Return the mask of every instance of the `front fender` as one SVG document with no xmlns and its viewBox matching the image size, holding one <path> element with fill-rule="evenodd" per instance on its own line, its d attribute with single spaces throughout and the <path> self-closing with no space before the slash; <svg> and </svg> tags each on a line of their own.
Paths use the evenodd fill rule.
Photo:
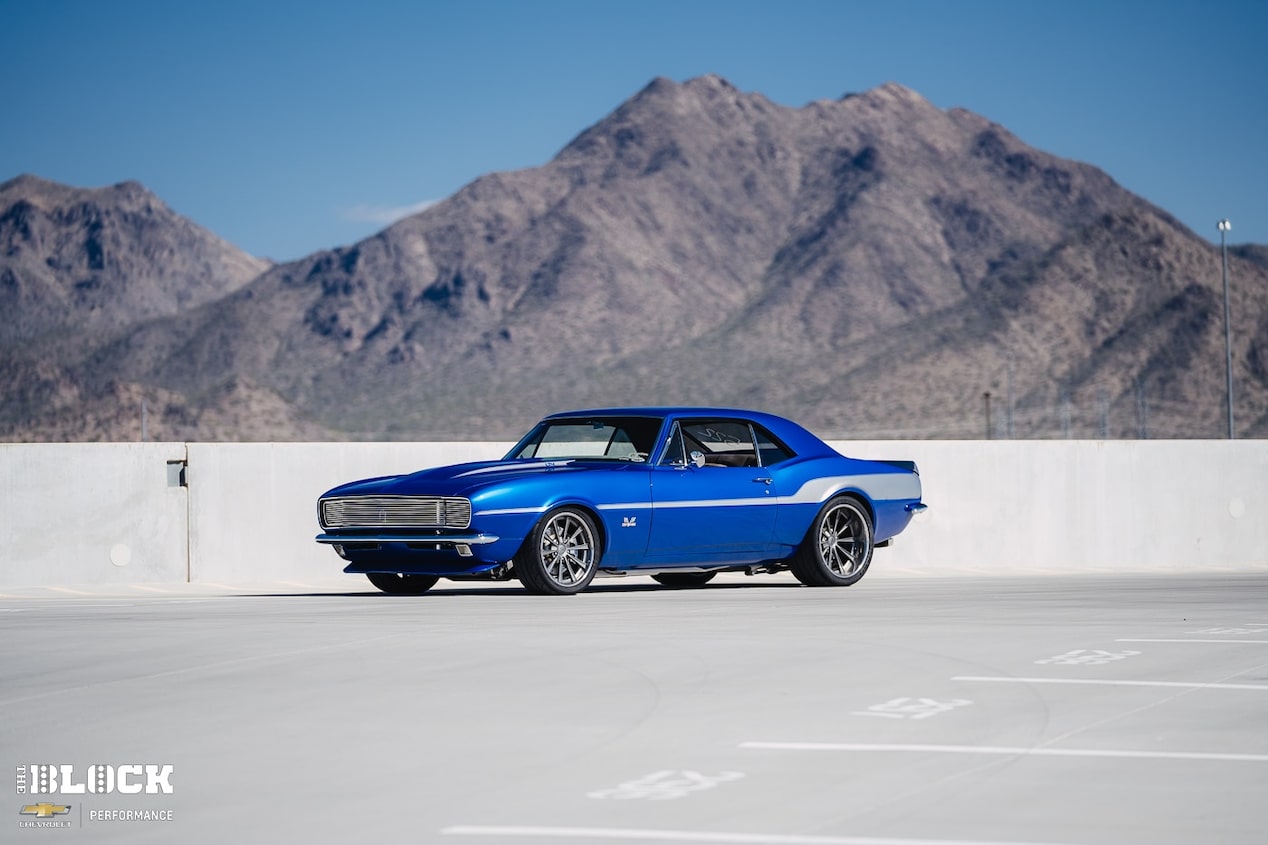
<svg viewBox="0 0 1268 845">
<path fill-rule="evenodd" d="M 626 465 L 608 470 L 544 473 L 517 483 L 503 483 L 480 490 L 472 495 L 472 529 L 489 532 L 505 539 L 516 539 L 516 551 L 542 515 L 558 507 L 569 506 L 585 509 L 594 518 L 603 546 L 603 566 L 621 566 L 625 560 L 636 561 L 646 552 L 650 529 L 650 477 L 647 469 L 639 465 Z"/>
</svg>

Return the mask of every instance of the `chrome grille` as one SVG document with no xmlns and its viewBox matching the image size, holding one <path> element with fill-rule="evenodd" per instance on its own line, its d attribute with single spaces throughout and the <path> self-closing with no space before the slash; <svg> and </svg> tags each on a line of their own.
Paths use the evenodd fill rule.
<svg viewBox="0 0 1268 845">
<path fill-rule="evenodd" d="M 411 496 L 351 497 L 322 499 L 320 505 L 320 521 L 323 528 L 447 528 L 464 529 L 470 526 L 471 502 L 465 498 L 417 497 Z"/>
</svg>

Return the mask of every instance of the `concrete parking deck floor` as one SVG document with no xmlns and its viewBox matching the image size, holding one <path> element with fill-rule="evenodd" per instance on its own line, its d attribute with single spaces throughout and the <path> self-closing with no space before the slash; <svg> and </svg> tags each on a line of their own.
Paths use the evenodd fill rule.
<svg viewBox="0 0 1268 845">
<path fill-rule="evenodd" d="M 11 795 L 4 841 L 33 842 L 52 833 L 22 826 L 40 815 L 26 808 L 49 802 L 48 818 L 70 823 L 59 842 L 433 842 L 478 845 L 518 842 L 655 842 L 820 845 L 927 843 L 1258 843 L 1268 822 L 1268 576 L 1231 574 L 989 578 L 902 578 L 876 570 L 852 589 L 808 589 L 786 578 L 729 578 L 699 590 L 666 590 L 645 580 L 603 581 L 577 598 L 533 597 L 510 585 L 441 585 L 425 597 L 390 597 L 365 590 L 362 583 L 239 590 L 230 585 L 12 594 L 0 599 L 0 762 L 27 792 Z M 171 765 L 171 794 L 34 793 L 30 765 L 68 766 L 71 783 L 83 782 L 89 766 Z M 101 819 L 102 811 L 171 810 L 171 820 Z"/>
</svg>

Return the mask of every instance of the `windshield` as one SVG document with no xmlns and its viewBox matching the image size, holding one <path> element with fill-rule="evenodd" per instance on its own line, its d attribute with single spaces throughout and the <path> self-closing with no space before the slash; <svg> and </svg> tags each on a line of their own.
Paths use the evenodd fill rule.
<svg viewBox="0 0 1268 845">
<path fill-rule="evenodd" d="M 605 459 L 635 461 L 645 461 L 654 448 L 663 420 L 655 417 L 596 417 L 547 420 L 541 422 L 507 455 L 507 459 Z"/>
</svg>

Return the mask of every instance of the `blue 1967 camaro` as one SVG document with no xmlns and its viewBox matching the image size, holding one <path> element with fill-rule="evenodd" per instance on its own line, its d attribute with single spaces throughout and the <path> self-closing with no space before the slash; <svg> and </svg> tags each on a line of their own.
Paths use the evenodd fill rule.
<svg viewBox="0 0 1268 845">
<path fill-rule="evenodd" d="M 911 461 L 873 461 L 845 458 L 796 423 L 765 413 L 726 409 L 678 407 L 589 410 L 553 414 L 540 421 L 501 461 L 470 463 L 348 483 L 325 493 L 318 501 L 319 543 L 330 544 L 347 563 L 344 572 L 365 574 L 382 592 L 421 594 L 443 577 L 456 580 L 519 580 L 529 592 L 572 595 L 585 589 L 596 575 L 647 574 L 668 587 L 700 586 L 720 572 L 770 573 L 789 570 L 806 586 L 849 586 L 865 575 L 875 547 L 887 545 L 924 506 L 918 469 Z"/>
</svg>

